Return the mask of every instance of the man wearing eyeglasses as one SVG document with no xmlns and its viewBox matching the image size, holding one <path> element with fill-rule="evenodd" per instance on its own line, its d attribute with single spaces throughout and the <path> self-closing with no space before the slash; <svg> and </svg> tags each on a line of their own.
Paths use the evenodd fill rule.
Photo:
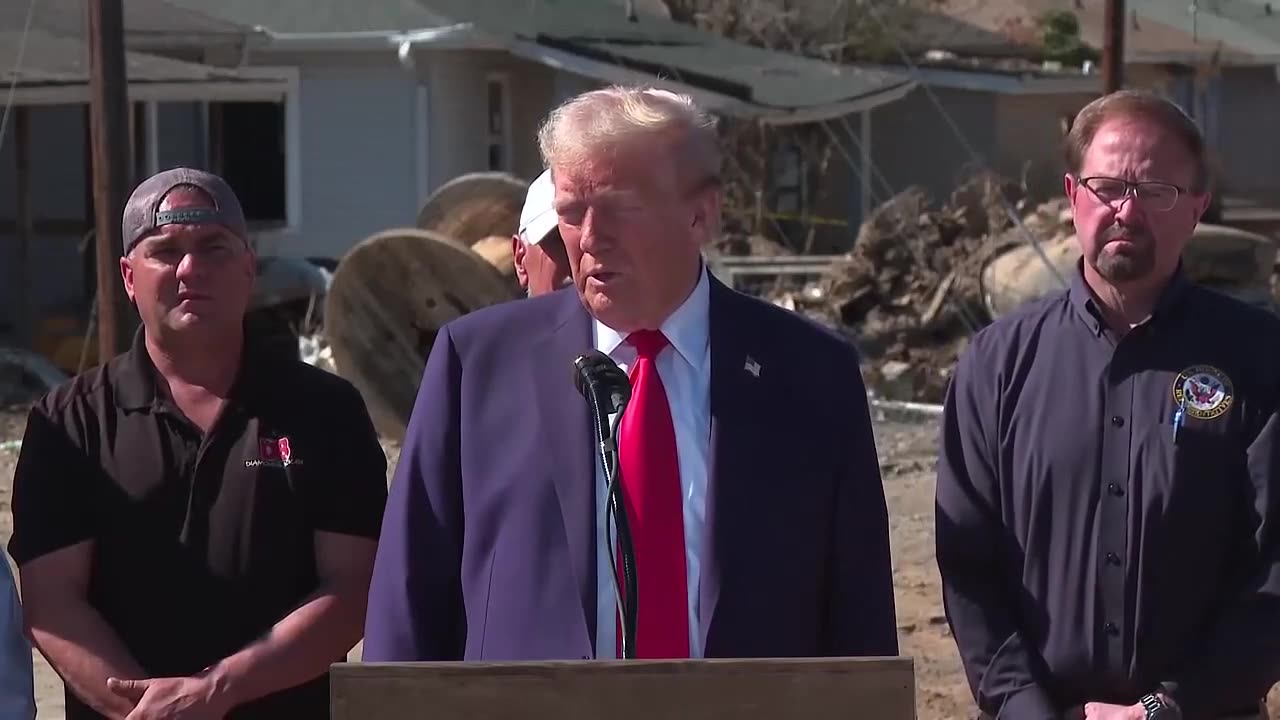
<svg viewBox="0 0 1280 720">
<path fill-rule="evenodd" d="M 1082 110 L 1066 140 L 1066 187 L 1082 257 L 1064 292 L 1026 306 L 979 332 L 957 365 L 947 396 L 937 483 L 937 554 L 946 611 L 976 702 L 986 717 L 1038 720 L 1053 718 L 1259 718 L 1260 700 L 1280 677 L 1280 443 L 1280 319 L 1188 281 L 1181 254 L 1210 201 L 1205 144 L 1195 124 L 1175 105 L 1149 94 L 1123 91 L 1097 99 Z"/>
</svg>

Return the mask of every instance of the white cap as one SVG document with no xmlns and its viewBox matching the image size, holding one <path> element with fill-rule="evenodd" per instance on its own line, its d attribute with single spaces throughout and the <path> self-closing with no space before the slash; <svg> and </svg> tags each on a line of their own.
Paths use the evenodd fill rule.
<svg viewBox="0 0 1280 720">
<path fill-rule="evenodd" d="M 521 212 L 518 233 L 522 241 L 531 245 L 536 245 L 548 235 L 557 226 L 558 218 L 553 206 L 554 188 L 549 170 L 544 170 L 533 182 L 530 186 Z"/>
</svg>

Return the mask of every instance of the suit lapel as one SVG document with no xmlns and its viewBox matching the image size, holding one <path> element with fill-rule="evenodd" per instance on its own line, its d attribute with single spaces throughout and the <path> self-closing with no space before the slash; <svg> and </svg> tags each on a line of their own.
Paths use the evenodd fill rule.
<svg viewBox="0 0 1280 720">
<path fill-rule="evenodd" d="M 539 412 L 544 419 L 554 484 L 562 515 L 573 573 L 578 585 L 584 620 L 593 648 L 596 616 L 595 521 L 595 457 L 590 415 L 586 402 L 573 386 L 573 359 L 592 348 L 590 317 L 582 307 L 574 290 L 560 291 L 563 300 L 552 330 L 534 356 L 536 365 L 535 383 L 540 401 Z"/>
<path fill-rule="evenodd" d="M 710 402 L 711 420 L 706 510 L 699 596 L 700 631 L 704 655 L 723 654 L 716 645 L 708 648 L 724 577 L 742 565 L 734 555 L 737 534 L 751 531 L 734 518 L 749 518 L 751 509 L 739 506 L 758 494 L 743 486 L 759 476 L 752 471 L 761 438 L 768 435 L 755 426 L 768 418 L 750 412 L 768 368 L 762 368 L 758 378 L 745 367 L 753 358 L 748 341 L 750 317 L 744 317 L 735 293 L 711 277 L 709 323 L 711 350 Z M 592 347 L 591 320 L 572 290 L 560 291 L 564 299 L 548 333 L 534 357 L 540 412 L 544 414 L 555 488 L 562 515 L 574 576 L 579 588 L 583 616 L 593 649 L 595 645 L 597 598 L 595 517 L 596 463 L 590 412 L 572 382 L 572 360 Z"/>
<path fill-rule="evenodd" d="M 711 352 L 710 395 L 711 423 L 704 547 L 701 568 L 699 608 L 703 652 L 710 658 L 717 648 L 708 647 L 724 577 L 739 565 L 733 556 L 737 523 L 733 519 L 747 516 L 735 503 L 753 494 L 740 487 L 735 492 L 729 489 L 752 480 L 753 449 L 757 446 L 752 426 L 766 419 L 759 414 L 749 414 L 760 378 L 748 371 L 747 364 L 752 359 L 747 341 L 749 334 L 733 292 L 712 278 L 709 319 Z"/>
</svg>

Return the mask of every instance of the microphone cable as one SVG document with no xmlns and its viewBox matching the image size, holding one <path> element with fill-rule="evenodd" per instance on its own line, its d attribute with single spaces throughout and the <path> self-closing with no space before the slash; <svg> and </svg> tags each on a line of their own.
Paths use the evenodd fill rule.
<svg viewBox="0 0 1280 720">
<path fill-rule="evenodd" d="M 606 424 L 607 413 L 600 401 L 598 383 L 594 378 L 584 383 L 594 421 L 594 427 L 601 459 L 606 475 L 606 504 L 605 541 L 610 553 L 609 565 L 621 632 L 620 657 L 633 660 L 636 656 L 635 640 L 638 611 L 638 597 L 634 551 L 621 483 L 621 472 L 616 439 L 616 431 L 629 400 L 615 396 L 618 405 L 615 416 Z M 622 578 L 618 574 L 619 556 L 622 564 Z M 597 634 L 606 630 L 597 627 Z"/>
</svg>

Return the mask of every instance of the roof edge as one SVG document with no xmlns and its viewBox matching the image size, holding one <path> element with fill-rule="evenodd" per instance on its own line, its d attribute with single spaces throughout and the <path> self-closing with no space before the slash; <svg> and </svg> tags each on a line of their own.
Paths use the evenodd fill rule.
<svg viewBox="0 0 1280 720">
<path fill-rule="evenodd" d="M 1052 95 L 1056 94 L 1101 93 L 1104 84 L 1101 76 L 1096 74 L 1044 75 L 1011 71 L 997 71 L 981 69 L 939 68 L 917 66 L 913 69 L 890 65 L 873 68 L 903 73 L 921 85 L 1011 95 Z"/>
<path fill-rule="evenodd" d="M 782 125 L 818 122 L 877 107 L 900 99 L 917 85 L 909 78 L 858 97 L 801 108 L 787 108 L 763 106 L 739 96 L 649 73 L 641 69 L 601 60 L 591 56 L 521 38 L 513 38 L 506 49 L 514 55 L 555 68 L 613 83 L 648 83 L 688 95 L 709 111 L 735 117 L 756 119 L 767 124 Z"/>
<path fill-rule="evenodd" d="M 453 23 L 453 24 L 407 30 L 389 30 L 322 32 L 278 32 L 262 26 L 256 26 L 252 29 L 263 37 L 263 44 L 259 49 L 281 51 L 365 51 L 421 45 L 427 45 L 443 49 L 498 49 L 502 46 L 489 35 L 481 31 L 472 23 Z"/>
<path fill-rule="evenodd" d="M 899 100 L 917 87 L 919 82 L 908 78 L 897 84 L 853 98 L 794 110 L 787 110 L 776 108 L 762 108 L 757 119 L 768 125 L 781 126 L 821 122 L 837 119 L 850 114 L 868 111 Z"/>
</svg>

